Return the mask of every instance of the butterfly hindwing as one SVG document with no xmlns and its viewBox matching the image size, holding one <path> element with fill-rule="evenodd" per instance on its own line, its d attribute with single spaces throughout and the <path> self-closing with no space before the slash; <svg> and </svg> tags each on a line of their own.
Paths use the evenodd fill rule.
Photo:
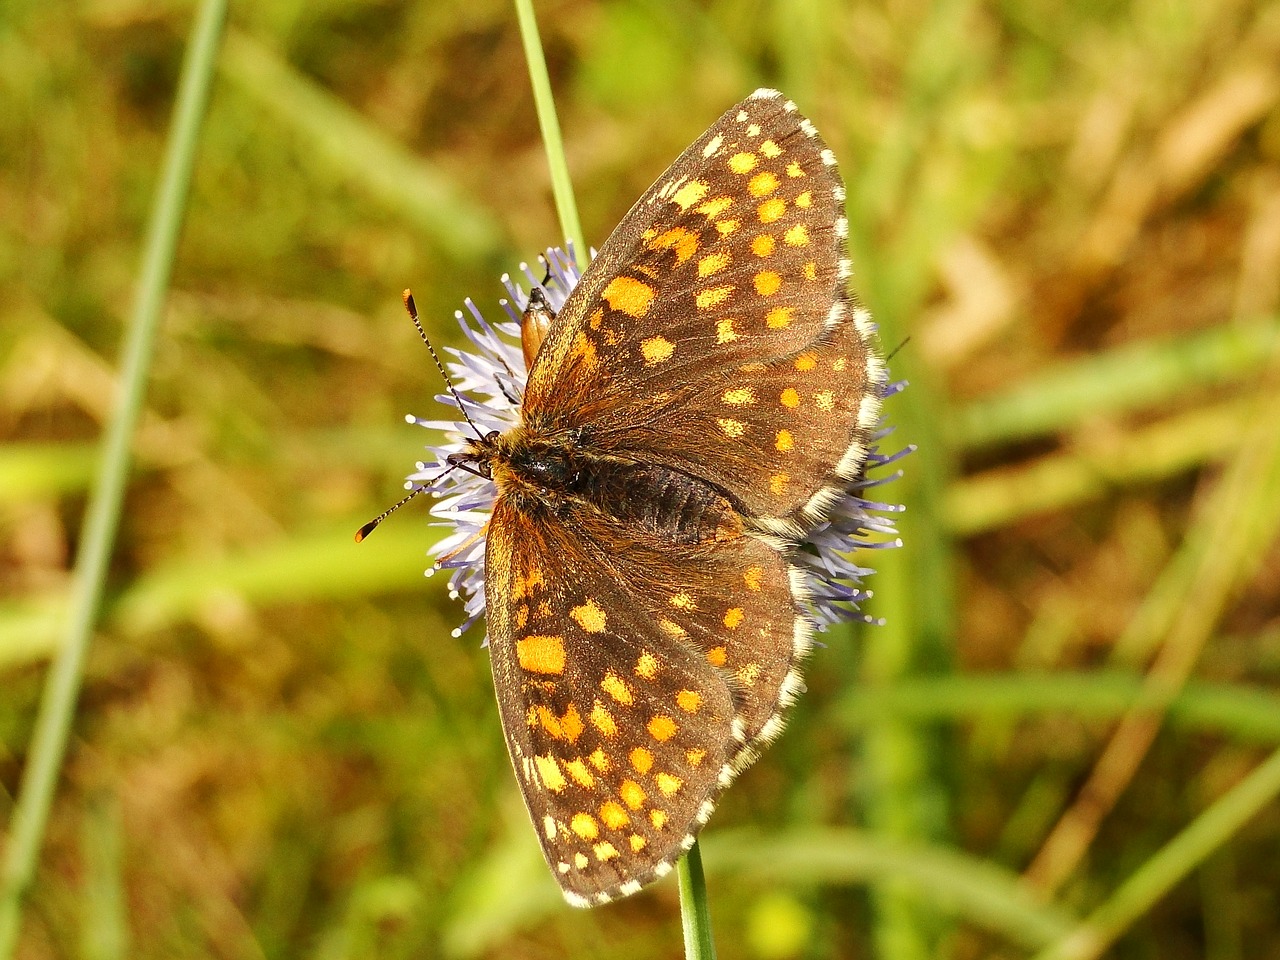
<svg viewBox="0 0 1280 960">
<path fill-rule="evenodd" d="M 725 532 L 676 552 L 661 538 L 587 508 L 573 506 L 558 517 L 522 507 L 516 498 L 499 498 L 489 524 L 486 595 L 490 645 L 496 691 L 513 765 L 548 864 L 572 903 L 604 903 L 666 873 L 710 814 L 719 793 L 781 725 L 780 712 L 800 684 L 794 663 L 807 646 L 809 626 L 793 599 L 790 568 L 780 554 L 753 536 Z"/>
</svg>

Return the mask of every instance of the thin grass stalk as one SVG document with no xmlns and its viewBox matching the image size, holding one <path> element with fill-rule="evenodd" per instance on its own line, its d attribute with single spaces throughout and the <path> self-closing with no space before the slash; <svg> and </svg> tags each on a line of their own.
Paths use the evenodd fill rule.
<svg viewBox="0 0 1280 960">
<path fill-rule="evenodd" d="M 550 83 L 531 0 L 514 0 L 540 126 L 549 165 L 557 210 L 563 235 L 574 243 L 576 254 L 584 264 L 589 252 L 578 216 Z M 687 958 L 700 960 L 714 960 L 705 884 L 697 843 L 678 864 L 680 900 Z"/>
<path fill-rule="evenodd" d="M 1243 780 L 1216 801 L 1172 840 L 1151 857 L 1076 929 L 1035 956 L 1032 960 L 1094 960 L 1102 955 L 1135 921 L 1222 846 L 1253 817 L 1276 800 L 1280 793 L 1280 750 L 1277 750 Z"/>
<path fill-rule="evenodd" d="M 686 855 L 677 864 L 678 885 L 682 916 L 686 960 L 715 960 L 716 955 L 712 938 L 704 872 L 698 843 L 696 841 Z"/>
<path fill-rule="evenodd" d="M 143 402 L 154 342 L 169 283 L 194 164 L 197 143 L 208 101 L 227 10 L 227 0 L 205 0 L 197 14 L 182 72 L 162 172 L 144 246 L 136 297 L 124 344 L 118 403 L 108 424 L 96 484 L 89 504 L 72 586 L 69 615 L 63 641 L 47 678 L 15 809 L 0 881 L 0 960 L 11 958 L 16 948 L 25 896 L 33 881 L 47 821 L 72 724 L 90 638 L 98 617 L 131 462 L 131 444 Z"/>
<path fill-rule="evenodd" d="M 550 172 L 553 194 L 562 233 L 565 239 L 572 241 L 579 262 L 585 265 L 589 252 L 582 229 L 570 177 L 548 72 L 536 21 L 532 0 L 515 0 L 515 7 L 530 77 L 535 106 Z"/>
</svg>

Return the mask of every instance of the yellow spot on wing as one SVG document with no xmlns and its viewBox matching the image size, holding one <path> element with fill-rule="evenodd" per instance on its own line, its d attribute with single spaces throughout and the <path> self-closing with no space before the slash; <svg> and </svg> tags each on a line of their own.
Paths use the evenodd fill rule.
<svg viewBox="0 0 1280 960">
<path fill-rule="evenodd" d="M 795 202 L 796 206 L 800 208 L 807 208 L 811 206 L 812 200 L 810 191 L 803 191 L 796 197 Z"/>
<path fill-rule="evenodd" d="M 740 668 L 737 672 L 737 677 L 742 684 L 749 687 L 753 686 L 759 676 L 761 669 L 760 664 L 752 662 Z"/>
<path fill-rule="evenodd" d="M 586 868 L 589 864 L 589 860 L 585 855 L 580 852 L 574 853 L 574 862 L 576 867 L 581 870 Z"/>
<path fill-rule="evenodd" d="M 608 772 L 612 764 L 602 748 L 597 747 L 588 758 L 589 761 L 595 769 L 602 773 Z"/>
<path fill-rule="evenodd" d="M 603 862 L 618 857 L 619 853 L 612 843 L 605 841 L 594 844 L 593 850 L 598 860 Z"/>
<path fill-rule="evenodd" d="M 629 754 L 629 760 L 632 766 L 639 774 L 644 775 L 651 769 L 654 761 L 654 757 L 651 751 L 643 747 L 634 747 Z"/>
<path fill-rule="evenodd" d="M 697 748 L 692 748 L 686 751 L 686 759 L 690 766 L 698 767 L 706 756 L 706 750 Z"/>
<path fill-rule="evenodd" d="M 668 635 L 676 639 L 684 639 L 687 635 L 687 631 L 677 623 L 665 618 L 658 620 L 658 625 L 661 630 Z"/>
<path fill-rule="evenodd" d="M 747 190 L 755 197 L 763 197 L 777 190 L 780 184 L 776 175 L 770 171 L 763 171 L 750 179 Z"/>
<path fill-rule="evenodd" d="M 775 495 L 780 495 L 784 493 L 790 481 L 790 476 L 785 473 L 777 473 L 770 476 L 770 491 Z"/>
<path fill-rule="evenodd" d="M 813 370 L 817 365 L 817 357 L 812 353 L 804 353 L 797 357 L 794 364 L 797 371 L 806 372 Z"/>
<path fill-rule="evenodd" d="M 704 214 L 706 217 L 711 218 L 717 217 L 731 207 L 734 201 L 730 196 L 720 196 L 702 203 L 696 208 L 696 212 Z"/>
<path fill-rule="evenodd" d="M 611 308 L 634 318 L 640 318 L 646 315 L 656 294 L 654 288 L 645 283 L 627 276 L 615 276 L 600 294 L 609 304 Z"/>
<path fill-rule="evenodd" d="M 833 391 L 826 390 L 820 391 L 814 394 L 814 398 L 820 410 L 829 412 L 834 409 L 834 395 Z"/>
<path fill-rule="evenodd" d="M 673 595 L 669 598 L 669 602 L 672 607 L 683 610 L 691 610 L 695 608 L 695 602 L 692 596 L 684 591 Z"/>
<path fill-rule="evenodd" d="M 717 221 L 715 225 L 716 230 L 722 235 L 727 236 L 736 230 L 739 225 L 739 221 L 735 219 L 730 220 L 725 220 Z"/>
<path fill-rule="evenodd" d="M 745 431 L 744 424 L 739 421 L 727 418 L 718 418 L 717 423 L 721 430 L 727 437 L 735 439 L 740 438 L 744 435 Z"/>
<path fill-rule="evenodd" d="M 565 737 L 570 743 L 574 743 L 583 732 L 585 727 L 576 706 L 571 703 L 560 721 L 561 728 Z"/>
<path fill-rule="evenodd" d="M 672 342 L 660 336 L 656 336 L 641 342 L 641 352 L 647 364 L 652 365 L 668 360 L 673 355 L 675 347 Z"/>
<path fill-rule="evenodd" d="M 728 162 L 729 169 L 736 174 L 745 174 L 750 172 L 758 163 L 757 157 L 753 154 L 744 152 L 740 152 L 731 157 Z"/>
<path fill-rule="evenodd" d="M 720 147 L 724 139 L 723 134 L 718 134 L 710 140 L 703 149 L 702 154 L 704 159 L 712 157 Z"/>
<path fill-rule="evenodd" d="M 574 781 L 580 786 L 586 789 L 591 789 L 594 785 L 595 781 L 593 776 L 581 759 L 575 759 L 565 763 L 564 767 Z"/>
<path fill-rule="evenodd" d="M 725 614 L 723 620 L 725 627 L 732 630 L 737 628 L 745 620 L 745 614 L 742 608 L 734 607 L 728 609 Z"/>
<path fill-rule="evenodd" d="M 783 238 L 785 243 L 790 246 L 806 246 L 809 242 L 809 238 L 807 228 L 804 224 L 795 224 L 784 232 Z"/>
<path fill-rule="evenodd" d="M 786 206 L 785 201 L 780 198 L 775 197 L 765 201 L 760 204 L 757 209 L 757 213 L 759 220 L 763 223 L 770 223 L 779 219 L 785 214 Z"/>
<path fill-rule="evenodd" d="M 570 616 L 586 633 L 602 633 L 606 628 L 607 618 L 604 610 L 592 599 L 588 599 L 584 604 L 571 608 Z"/>
<path fill-rule="evenodd" d="M 764 572 L 762 567 L 758 565 L 751 565 L 744 570 L 743 577 L 744 585 L 749 591 L 758 592 L 761 590 L 763 584 Z"/>
<path fill-rule="evenodd" d="M 773 236 L 766 234 L 756 235 L 751 242 L 751 246 L 753 253 L 760 257 L 766 257 L 772 254 L 775 248 L 775 240 Z"/>
<path fill-rule="evenodd" d="M 732 293 L 734 288 L 729 284 L 700 290 L 696 295 L 695 300 L 696 305 L 699 310 L 710 309 L 726 301 Z"/>
<path fill-rule="evenodd" d="M 633 704 L 633 695 L 625 682 L 612 671 L 608 671 L 605 677 L 601 682 L 601 688 L 618 702 L 626 705 Z"/>
<path fill-rule="evenodd" d="M 625 804 L 633 811 L 641 809 L 645 803 L 646 795 L 643 789 L 636 781 L 628 779 L 622 782 L 619 788 L 619 795 Z"/>
<path fill-rule="evenodd" d="M 615 801 L 609 800 L 600 805 L 599 812 L 601 821 L 610 829 L 618 831 L 630 823 L 630 818 L 621 805 Z"/>
<path fill-rule="evenodd" d="M 795 178 L 803 177 L 806 175 L 802 167 L 798 162 L 792 161 L 787 165 L 786 170 L 788 177 Z"/>
<path fill-rule="evenodd" d="M 781 392 L 780 399 L 781 404 L 785 407 L 792 408 L 798 407 L 800 403 L 800 398 L 798 393 L 794 388 L 788 387 Z"/>
<path fill-rule="evenodd" d="M 660 742 L 665 742 L 675 735 L 678 730 L 678 726 L 672 718 L 664 715 L 656 715 L 649 720 L 647 727 L 648 731 L 653 738 Z"/>
<path fill-rule="evenodd" d="M 592 816 L 586 813 L 579 812 L 574 814 L 570 821 L 570 829 L 584 840 L 594 840 L 598 835 L 598 824 Z"/>
<path fill-rule="evenodd" d="M 778 307 L 770 310 L 765 318 L 766 324 L 770 329 L 786 329 L 793 322 L 794 316 L 794 311 L 792 307 Z"/>
<path fill-rule="evenodd" d="M 698 274 L 700 278 L 708 277 L 726 268 L 730 262 L 729 254 L 723 252 L 719 252 L 703 257 L 698 264 Z"/>
<path fill-rule="evenodd" d="M 738 339 L 738 334 L 733 330 L 734 319 L 730 318 L 723 318 L 717 321 L 717 342 L 722 344 L 730 342 Z"/>
<path fill-rule="evenodd" d="M 817 272 L 816 265 L 813 261 L 805 263 L 802 269 L 802 273 L 806 280 L 812 281 L 817 278 Z"/>
<path fill-rule="evenodd" d="M 794 439 L 789 430 L 781 429 L 777 431 L 775 438 L 775 449 L 781 452 L 790 452 L 794 447 Z"/>
<path fill-rule="evenodd" d="M 728 405 L 749 405 L 755 402 L 755 391 L 747 386 L 727 389 L 722 396 L 722 402 Z"/>
<path fill-rule="evenodd" d="M 668 820 L 668 816 L 665 811 L 658 809 L 650 810 L 650 819 L 652 824 L 656 830 L 662 830 L 666 825 Z"/>
<path fill-rule="evenodd" d="M 540 780 L 547 789 L 557 793 L 563 790 L 568 783 L 560 769 L 558 763 L 552 755 L 539 755 L 534 758 Z"/>
<path fill-rule="evenodd" d="M 649 651 L 643 651 L 637 661 L 634 669 L 636 674 L 643 679 L 647 680 L 651 680 L 656 676 L 658 669 L 658 662 L 656 657 Z"/>
<path fill-rule="evenodd" d="M 706 658 L 709 664 L 716 667 L 723 667 L 727 661 L 727 647 L 721 645 L 713 648 L 706 653 Z"/>
<path fill-rule="evenodd" d="M 629 838 L 629 842 L 632 852 L 637 854 L 641 852 L 647 844 L 647 840 L 641 835 L 633 833 Z"/>
<path fill-rule="evenodd" d="M 761 143 L 759 150 L 762 155 L 769 159 L 773 159 L 781 155 L 782 149 L 771 139 L 767 139 Z"/>
<path fill-rule="evenodd" d="M 593 725 L 608 738 L 617 735 L 618 727 L 613 717 L 599 700 L 596 700 L 589 717 Z"/>
<path fill-rule="evenodd" d="M 709 191 L 708 183 L 698 180 L 693 180 L 686 183 L 676 191 L 672 198 L 673 202 L 685 210 L 704 199 Z"/>
<path fill-rule="evenodd" d="M 677 264 L 683 263 L 696 253 L 698 246 L 698 238 L 696 234 L 682 227 L 674 227 L 652 240 L 649 245 L 653 250 L 674 249 Z"/>
<path fill-rule="evenodd" d="M 565 651 L 563 637 L 556 635 L 528 635 L 517 640 L 516 647 L 518 662 L 523 669 L 535 673 L 557 675 L 563 673 L 565 662 Z"/>
<path fill-rule="evenodd" d="M 664 796 L 671 797 L 681 789 L 684 781 L 680 778 L 668 773 L 663 772 L 656 775 L 655 780 L 659 790 Z"/>
</svg>

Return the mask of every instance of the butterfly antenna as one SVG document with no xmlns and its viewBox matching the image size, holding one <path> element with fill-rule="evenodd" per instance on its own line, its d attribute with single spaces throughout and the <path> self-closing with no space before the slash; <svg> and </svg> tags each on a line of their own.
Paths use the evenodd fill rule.
<svg viewBox="0 0 1280 960">
<path fill-rule="evenodd" d="M 459 410 L 467 423 L 475 433 L 477 438 L 484 435 L 470 418 L 463 399 L 453 383 L 452 379 L 440 359 L 421 322 L 411 290 L 404 289 L 402 296 L 405 307 L 422 341 L 427 348 L 450 393 L 458 404 Z M 406 500 L 412 498 L 412 493 Z M 401 504 L 397 504 L 392 511 Z"/>
<path fill-rule="evenodd" d="M 449 465 L 445 470 L 420 485 L 415 485 L 407 495 L 377 516 L 360 527 L 355 536 L 355 542 L 360 543 L 389 516 L 423 492 L 432 489 L 441 480 L 455 469 L 465 468 L 465 464 L 455 463 Z"/>
<path fill-rule="evenodd" d="M 355 536 L 355 542 L 361 542 L 388 517 L 395 511 L 409 502 L 426 489 L 426 486 L 415 486 L 407 495 L 377 516 L 360 527 Z"/>
<path fill-rule="evenodd" d="M 907 335 L 885 358 L 885 362 L 889 361 L 911 341 L 911 336 Z"/>
</svg>

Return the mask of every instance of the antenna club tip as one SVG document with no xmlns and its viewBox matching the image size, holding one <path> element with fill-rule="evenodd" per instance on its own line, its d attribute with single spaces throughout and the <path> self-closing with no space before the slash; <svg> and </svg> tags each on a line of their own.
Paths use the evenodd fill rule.
<svg viewBox="0 0 1280 960">
<path fill-rule="evenodd" d="M 402 291 L 402 300 L 406 308 L 411 314 L 416 312 L 416 307 L 413 295 L 411 289 L 407 288 Z"/>
</svg>

